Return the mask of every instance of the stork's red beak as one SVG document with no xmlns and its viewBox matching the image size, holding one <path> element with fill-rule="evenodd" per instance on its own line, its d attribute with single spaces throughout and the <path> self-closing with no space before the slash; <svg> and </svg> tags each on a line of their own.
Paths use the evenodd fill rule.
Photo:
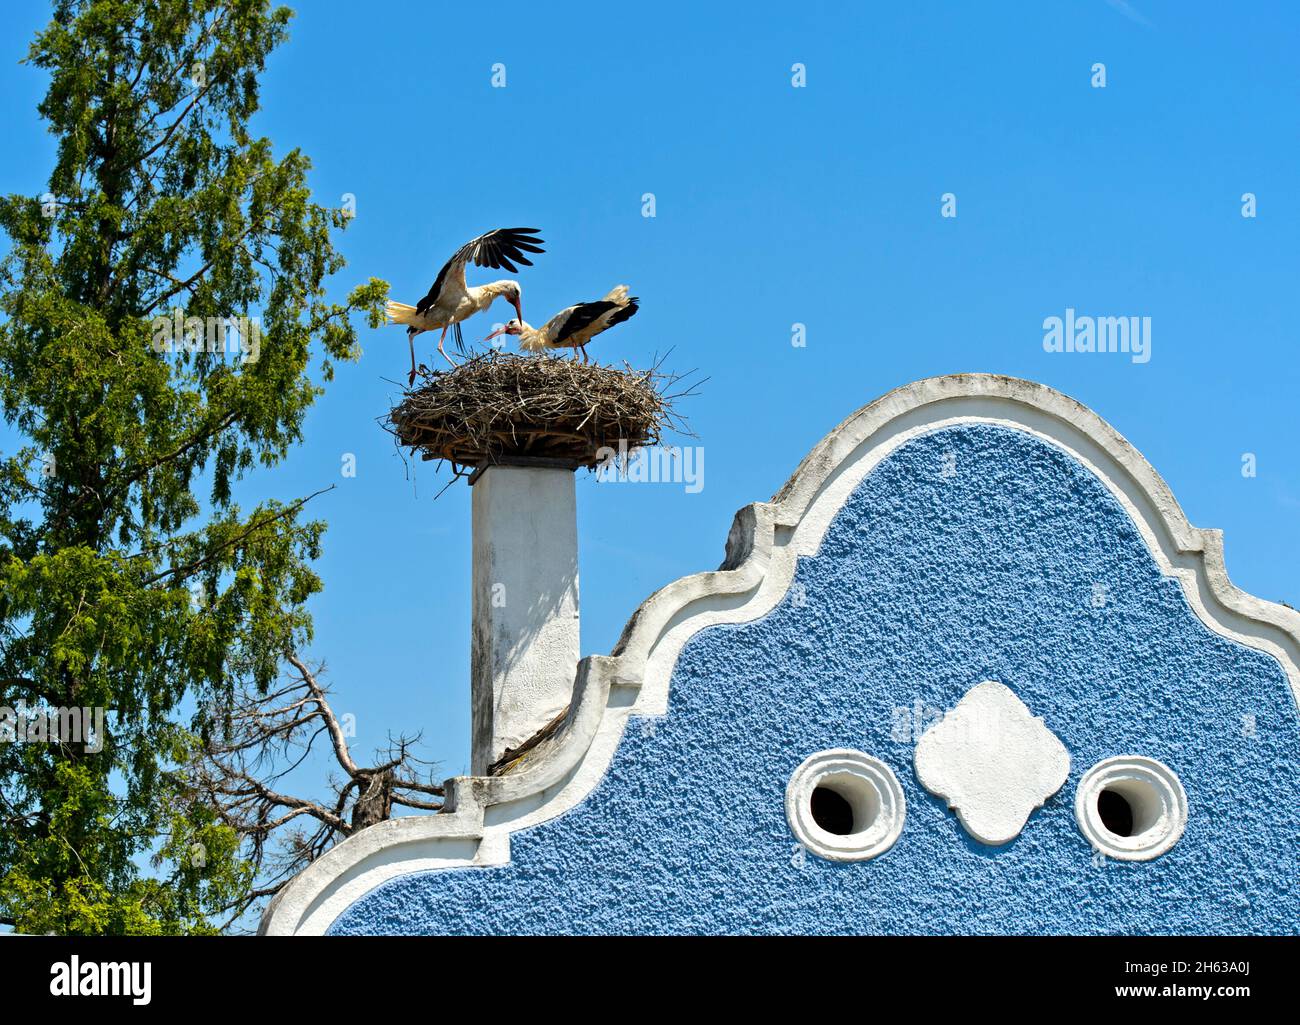
<svg viewBox="0 0 1300 1025">
<path fill-rule="evenodd" d="M 482 341 L 487 342 L 496 337 L 505 333 L 505 326 L 494 331 Z"/>
<path fill-rule="evenodd" d="M 522 325 L 523 321 L 521 305 L 521 301 L 519 298 L 511 299 L 512 304 L 516 310 L 517 314 L 517 318 Z"/>
</svg>

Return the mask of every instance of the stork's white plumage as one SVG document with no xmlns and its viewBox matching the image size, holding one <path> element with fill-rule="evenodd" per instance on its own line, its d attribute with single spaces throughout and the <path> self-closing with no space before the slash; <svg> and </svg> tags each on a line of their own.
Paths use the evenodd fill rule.
<svg viewBox="0 0 1300 1025">
<path fill-rule="evenodd" d="M 393 323 L 406 325 L 411 354 L 411 368 L 407 385 L 415 383 L 416 369 L 413 340 L 418 333 L 442 328 L 437 350 L 451 363 L 456 365 L 443 347 L 448 328 L 454 329 L 453 337 L 459 353 L 465 353 L 460 323 L 474 314 L 486 310 L 497 297 L 505 297 L 515 308 L 518 318 L 522 322 L 521 289 L 517 281 L 505 279 L 480 286 L 467 286 L 465 272 L 467 263 L 517 272 L 516 264 L 533 265 L 524 253 L 542 253 L 542 239 L 536 237 L 539 228 L 502 228 L 481 235 L 462 246 L 442 268 L 426 296 L 415 306 L 389 301 L 385 312 Z"/>
<path fill-rule="evenodd" d="M 637 297 L 629 297 L 627 285 L 618 285 L 600 300 L 575 304 L 561 311 L 539 328 L 534 328 L 520 318 L 512 321 L 490 335 L 485 341 L 502 334 L 519 336 L 521 349 L 529 351 L 564 348 L 573 348 L 575 356 L 581 350 L 584 363 L 589 361 L 585 346 L 596 336 L 609 328 L 634 316 L 639 308 Z"/>
</svg>

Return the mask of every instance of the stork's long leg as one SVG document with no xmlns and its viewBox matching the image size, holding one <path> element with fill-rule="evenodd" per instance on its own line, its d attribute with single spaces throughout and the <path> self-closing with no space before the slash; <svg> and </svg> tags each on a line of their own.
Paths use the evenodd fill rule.
<svg viewBox="0 0 1300 1025">
<path fill-rule="evenodd" d="M 458 366 L 446 352 L 444 348 L 444 343 L 449 325 L 444 327 L 438 344 L 437 351 L 454 367 Z"/>
<path fill-rule="evenodd" d="M 414 350 L 414 334 L 408 332 L 408 341 L 410 349 L 411 363 L 411 367 L 408 378 L 408 388 L 413 386 L 416 375 L 416 364 Z"/>
</svg>

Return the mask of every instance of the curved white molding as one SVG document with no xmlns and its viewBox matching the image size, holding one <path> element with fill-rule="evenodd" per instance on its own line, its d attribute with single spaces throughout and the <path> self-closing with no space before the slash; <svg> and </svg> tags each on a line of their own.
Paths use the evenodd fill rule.
<svg viewBox="0 0 1300 1025">
<path fill-rule="evenodd" d="M 1086 407 L 1044 385 L 998 375 L 962 374 L 922 380 L 890 392 L 851 415 L 814 448 L 770 502 L 751 504 L 738 512 L 728 537 L 725 561 L 719 570 L 685 577 L 656 592 L 636 610 L 611 655 L 585 658 L 578 667 L 574 696 L 564 726 L 502 777 L 461 777 L 448 781 L 447 807 L 442 813 L 381 822 L 337 846 L 298 876 L 265 912 L 260 931 L 269 934 L 320 934 L 357 898 L 391 877 L 428 868 L 496 864 L 509 861 L 509 834 L 558 816 L 581 801 L 604 775 L 630 715 L 661 715 L 667 711 L 670 674 L 688 638 L 711 625 L 752 621 L 773 609 L 788 589 L 799 557 L 815 554 L 831 521 L 858 483 L 890 452 L 918 435 L 961 423 L 986 422 L 1022 430 L 1059 447 L 1092 471 L 1125 508 L 1164 575 L 1178 579 L 1193 611 L 1214 632 L 1276 657 L 1289 679 L 1294 699 L 1300 703 L 1300 613 L 1239 591 L 1227 578 L 1220 531 L 1193 528 L 1160 476 L 1122 436 Z"/>
</svg>

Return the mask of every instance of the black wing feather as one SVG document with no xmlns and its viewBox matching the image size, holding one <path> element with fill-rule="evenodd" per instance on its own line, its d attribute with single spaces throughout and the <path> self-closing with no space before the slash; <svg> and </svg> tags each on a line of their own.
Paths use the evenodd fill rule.
<svg viewBox="0 0 1300 1025">
<path fill-rule="evenodd" d="M 471 262 L 478 266 L 517 272 L 517 264 L 533 266 L 525 253 L 543 253 L 542 243 L 546 240 L 536 237 L 540 228 L 502 228 L 485 233 L 462 246 L 442 267 L 428 293 L 417 305 L 416 310 L 421 313 L 437 303 L 449 273 L 455 265 Z"/>
<path fill-rule="evenodd" d="M 626 302 L 623 309 L 610 318 L 607 325 L 607 329 L 619 323 L 626 321 L 636 314 L 639 308 L 639 297 L 630 297 Z"/>
<path fill-rule="evenodd" d="M 576 304 L 566 319 L 555 339 L 555 344 L 560 344 L 578 332 L 590 325 L 603 314 L 617 306 L 614 302 L 602 300 Z"/>
<path fill-rule="evenodd" d="M 610 301 L 602 300 L 577 304 L 563 325 L 556 339 L 556 345 L 561 343 L 591 324 L 610 309 L 616 308 L 620 305 Z M 628 320 L 637 312 L 639 299 L 631 296 L 610 318 L 605 326 L 606 330 L 617 324 Z"/>
</svg>

